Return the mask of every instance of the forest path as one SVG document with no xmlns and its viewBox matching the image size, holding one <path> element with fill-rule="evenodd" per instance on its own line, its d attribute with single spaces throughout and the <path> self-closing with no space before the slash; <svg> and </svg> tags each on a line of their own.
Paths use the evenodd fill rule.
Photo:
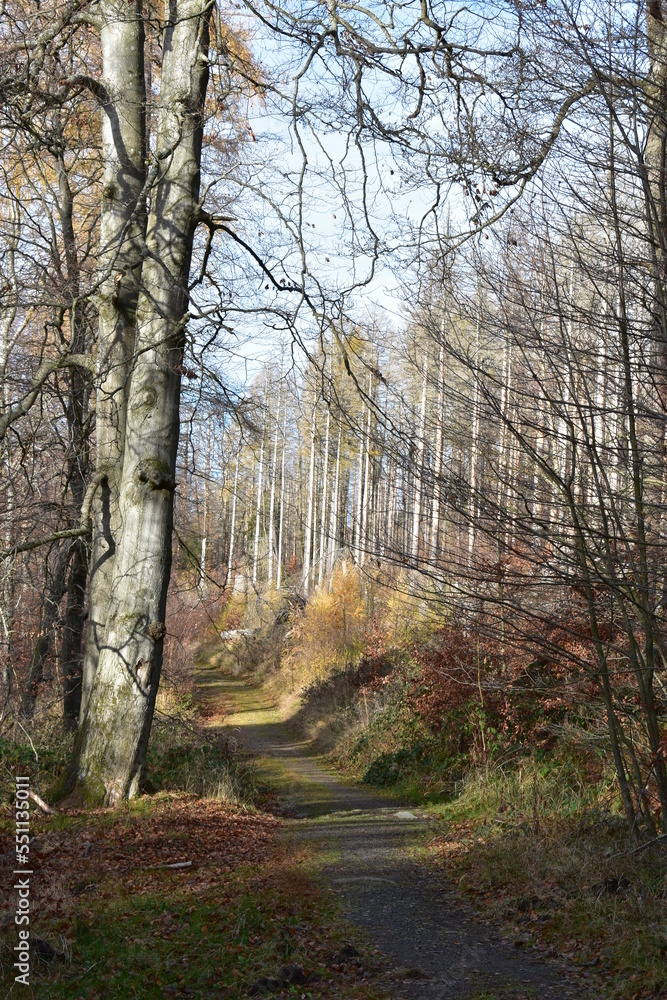
<svg viewBox="0 0 667 1000">
<path fill-rule="evenodd" d="M 445 888 L 420 854 L 433 830 L 427 814 L 419 809 L 404 806 L 347 782 L 326 768 L 307 742 L 297 739 L 261 691 L 210 668 L 198 675 L 203 695 L 226 713 L 225 727 L 253 757 L 260 775 L 275 787 L 292 814 L 288 821 L 287 836 L 310 846 L 318 874 L 339 896 L 347 917 L 363 931 L 368 941 L 388 958 L 397 970 L 390 990 L 400 1000 L 580 1000 L 590 995 L 574 984 L 557 968 L 516 949 L 473 918 L 463 903 Z"/>
</svg>

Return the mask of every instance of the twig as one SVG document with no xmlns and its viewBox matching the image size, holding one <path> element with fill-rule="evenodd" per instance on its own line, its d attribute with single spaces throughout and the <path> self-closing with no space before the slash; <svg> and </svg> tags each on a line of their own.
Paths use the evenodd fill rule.
<svg viewBox="0 0 667 1000">
<path fill-rule="evenodd" d="M 39 757 L 29 733 L 26 730 L 19 720 L 16 720 L 19 727 L 23 732 L 28 740 L 35 756 L 37 763 L 39 763 Z"/>
<path fill-rule="evenodd" d="M 641 852 L 647 848 L 667 839 L 667 833 L 659 835 L 651 840 L 646 842 L 631 850 L 611 855 L 611 858 L 617 858 L 630 856 Z"/>
</svg>

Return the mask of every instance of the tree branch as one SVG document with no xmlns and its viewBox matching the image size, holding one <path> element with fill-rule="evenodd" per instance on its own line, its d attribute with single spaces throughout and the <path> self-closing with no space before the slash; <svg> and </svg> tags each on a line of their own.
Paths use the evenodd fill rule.
<svg viewBox="0 0 667 1000">
<path fill-rule="evenodd" d="M 87 534 L 89 529 L 88 522 L 90 518 L 92 502 L 96 489 L 107 481 L 107 474 L 101 472 L 96 475 L 87 488 L 82 505 L 79 526 L 75 528 L 54 532 L 47 536 L 18 545 L 0 552 L 0 559 L 4 559 L 24 552 L 31 551 L 42 546 L 60 540 L 77 538 Z"/>
<path fill-rule="evenodd" d="M 31 386 L 19 402 L 9 408 L 0 418 L 0 442 L 4 439 L 8 429 L 14 422 L 27 414 L 39 397 L 40 390 L 52 374 L 56 371 L 66 367 L 73 366 L 81 367 L 94 374 L 95 368 L 94 361 L 89 355 L 71 354 L 43 362 L 39 367 Z"/>
</svg>

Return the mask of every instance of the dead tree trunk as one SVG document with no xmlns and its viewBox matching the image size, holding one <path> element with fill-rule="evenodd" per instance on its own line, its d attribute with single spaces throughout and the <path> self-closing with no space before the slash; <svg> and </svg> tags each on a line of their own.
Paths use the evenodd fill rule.
<svg viewBox="0 0 667 1000">
<path fill-rule="evenodd" d="M 66 541 L 61 543 L 57 549 L 52 566 L 47 572 L 47 581 L 43 599 L 39 631 L 30 661 L 27 678 L 19 711 L 20 718 L 31 719 L 34 714 L 37 697 L 44 675 L 44 669 L 51 650 L 54 634 L 60 614 L 60 607 L 66 588 L 67 573 L 72 549 L 72 542 Z"/>
</svg>

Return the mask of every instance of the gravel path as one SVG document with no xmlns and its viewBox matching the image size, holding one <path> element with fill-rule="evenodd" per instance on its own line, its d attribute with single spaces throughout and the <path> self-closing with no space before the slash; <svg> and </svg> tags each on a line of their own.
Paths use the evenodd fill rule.
<svg viewBox="0 0 667 1000">
<path fill-rule="evenodd" d="M 391 989 L 396 998 L 428 1000 L 579 1000 L 594 997 L 570 981 L 563 970 L 515 947 L 474 919 L 462 902 L 444 890 L 437 876 L 420 859 L 415 849 L 432 833 L 427 815 L 412 807 L 401 807 L 361 787 L 349 784 L 323 767 L 306 743 L 296 741 L 285 723 L 280 722 L 273 707 L 261 701 L 261 695 L 237 681 L 212 672 L 202 678 L 202 686 L 215 701 L 224 699 L 233 711 L 224 722 L 247 751 L 269 767 L 293 816 L 289 821 L 289 836 L 312 843 L 324 879 L 339 896 L 349 920 L 364 930 L 366 938 L 390 960 L 396 970 Z"/>
</svg>

